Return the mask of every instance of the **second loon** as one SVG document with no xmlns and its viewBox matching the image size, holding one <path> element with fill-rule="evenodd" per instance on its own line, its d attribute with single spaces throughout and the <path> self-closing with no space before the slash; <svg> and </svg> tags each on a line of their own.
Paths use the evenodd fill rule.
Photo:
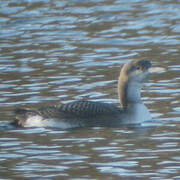
<svg viewBox="0 0 180 180">
<path fill-rule="evenodd" d="M 68 103 L 64 104 L 54 105 L 46 107 L 42 107 L 38 109 L 34 109 L 20 108 L 15 110 L 15 119 L 11 124 L 22 127 L 53 127 L 62 129 L 82 127 L 107 127 L 120 126 L 126 124 L 139 124 L 144 121 L 151 120 L 151 115 L 147 108 L 143 103 L 141 99 L 141 88 L 143 84 L 148 78 L 151 73 L 158 71 L 163 68 L 151 67 L 151 62 L 148 60 L 139 60 L 137 61 L 132 61 L 126 64 L 122 67 L 118 81 L 118 94 L 120 102 L 120 107 L 110 103 L 105 103 L 90 101 L 81 100 Z"/>
</svg>

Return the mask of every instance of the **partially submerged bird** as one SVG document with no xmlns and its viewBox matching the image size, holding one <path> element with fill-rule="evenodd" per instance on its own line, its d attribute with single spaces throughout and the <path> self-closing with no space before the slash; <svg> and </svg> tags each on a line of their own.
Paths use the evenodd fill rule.
<svg viewBox="0 0 180 180">
<path fill-rule="evenodd" d="M 118 94 L 120 102 L 120 107 L 110 103 L 106 103 L 82 100 L 64 104 L 54 105 L 37 109 L 30 109 L 20 108 L 15 110 L 15 120 L 11 123 L 14 125 L 24 127 L 54 127 L 63 129 L 81 127 L 97 127 L 104 126 L 110 127 L 115 126 L 115 127 L 128 124 L 139 124 L 147 120 L 151 120 L 151 116 L 147 108 L 143 103 L 141 99 L 141 88 L 143 84 L 148 78 L 150 74 L 154 72 L 158 72 L 161 68 L 152 68 L 149 60 L 141 60 L 137 61 L 133 61 L 126 64 L 122 67 L 118 81 Z"/>
</svg>

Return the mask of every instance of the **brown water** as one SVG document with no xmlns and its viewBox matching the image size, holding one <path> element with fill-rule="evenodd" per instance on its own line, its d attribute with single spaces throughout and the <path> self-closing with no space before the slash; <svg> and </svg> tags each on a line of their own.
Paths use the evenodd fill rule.
<svg viewBox="0 0 180 180">
<path fill-rule="evenodd" d="M 0 179 L 69 179 L 73 180 L 98 179 L 180 179 L 180 74 L 180 63 L 179 59 L 180 43 L 180 4 L 178 0 L 133 0 L 129 1 L 117 0 L 71 0 L 67 1 L 33 0 L 1 0 L 0 9 L 0 97 Z M 136 129 L 120 128 L 87 128 L 63 131 L 56 129 L 37 128 L 21 129 L 5 129 L 4 124 L 13 119 L 12 110 L 18 106 L 29 106 L 38 107 L 43 104 L 53 104 L 59 101 L 66 102 L 73 100 L 84 98 L 91 100 L 110 102 L 118 104 L 116 88 L 117 78 L 121 65 L 130 60 L 145 58 L 152 60 L 154 65 L 160 65 L 168 69 L 165 73 L 152 76 L 150 81 L 146 83 L 143 92 L 143 99 L 155 120 L 152 127 L 145 127 Z"/>
</svg>

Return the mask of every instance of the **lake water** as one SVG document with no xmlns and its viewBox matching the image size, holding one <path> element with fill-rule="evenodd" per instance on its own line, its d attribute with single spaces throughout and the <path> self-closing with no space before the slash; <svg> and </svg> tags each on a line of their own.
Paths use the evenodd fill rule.
<svg viewBox="0 0 180 180">
<path fill-rule="evenodd" d="M 89 179 L 93 180 L 102 179 L 108 180 L 121 179 L 180 179 L 180 72 L 180 63 L 179 59 L 180 49 L 180 4 L 178 0 L 132 0 L 128 1 L 118 0 L 71 0 L 67 1 L 49 0 L 1 0 L 0 9 L 0 118 L 0 178 L 5 180 L 24 179 L 59 179 L 82 180 Z M 154 66 L 160 66 L 168 69 L 165 73 L 153 75 L 142 90 L 143 100 L 150 111 L 155 121 L 147 127 L 135 128 L 120 127 L 116 128 L 86 128 L 70 130 L 63 130 L 43 128 L 7 129 L 3 126 L 13 119 L 13 110 L 17 107 L 38 107 L 42 105 L 54 104 L 60 101 L 67 102 L 84 98 L 104 102 L 119 103 L 117 96 L 117 79 L 121 65 L 135 59 L 150 59 Z"/>
</svg>

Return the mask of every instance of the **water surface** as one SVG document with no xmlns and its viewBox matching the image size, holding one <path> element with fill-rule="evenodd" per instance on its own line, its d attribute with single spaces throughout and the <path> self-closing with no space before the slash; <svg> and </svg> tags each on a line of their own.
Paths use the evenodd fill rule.
<svg viewBox="0 0 180 180">
<path fill-rule="evenodd" d="M 114 0 L 83 1 L 79 0 L 62 1 L 38 0 L 2 0 L 0 7 L 0 88 L 0 119 L 1 123 L 0 138 L 0 178 L 6 179 L 108 179 L 180 179 L 180 158 L 179 154 L 180 148 L 180 93 L 179 60 L 180 42 L 179 38 L 180 28 L 179 22 L 180 16 L 180 5 L 178 1 L 170 1 L 134 0 L 130 1 Z M 155 126 L 135 129 L 125 127 L 111 128 L 87 128 L 62 131 L 55 129 L 37 128 L 19 129 L 5 129 L 3 125 L 13 119 L 13 111 L 15 107 L 31 106 L 36 107 L 52 103 L 65 102 L 84 98 L 90 100 L 118 103 L 116 86 L 120 68 L 123 64 L 132 60 L 145 58 L 151 60 L 153 64 L 168 68 L 165 73 L 152 76 L 143 89 L 143 100 L 148 107 L 155 121 Z"/>
</svg>

